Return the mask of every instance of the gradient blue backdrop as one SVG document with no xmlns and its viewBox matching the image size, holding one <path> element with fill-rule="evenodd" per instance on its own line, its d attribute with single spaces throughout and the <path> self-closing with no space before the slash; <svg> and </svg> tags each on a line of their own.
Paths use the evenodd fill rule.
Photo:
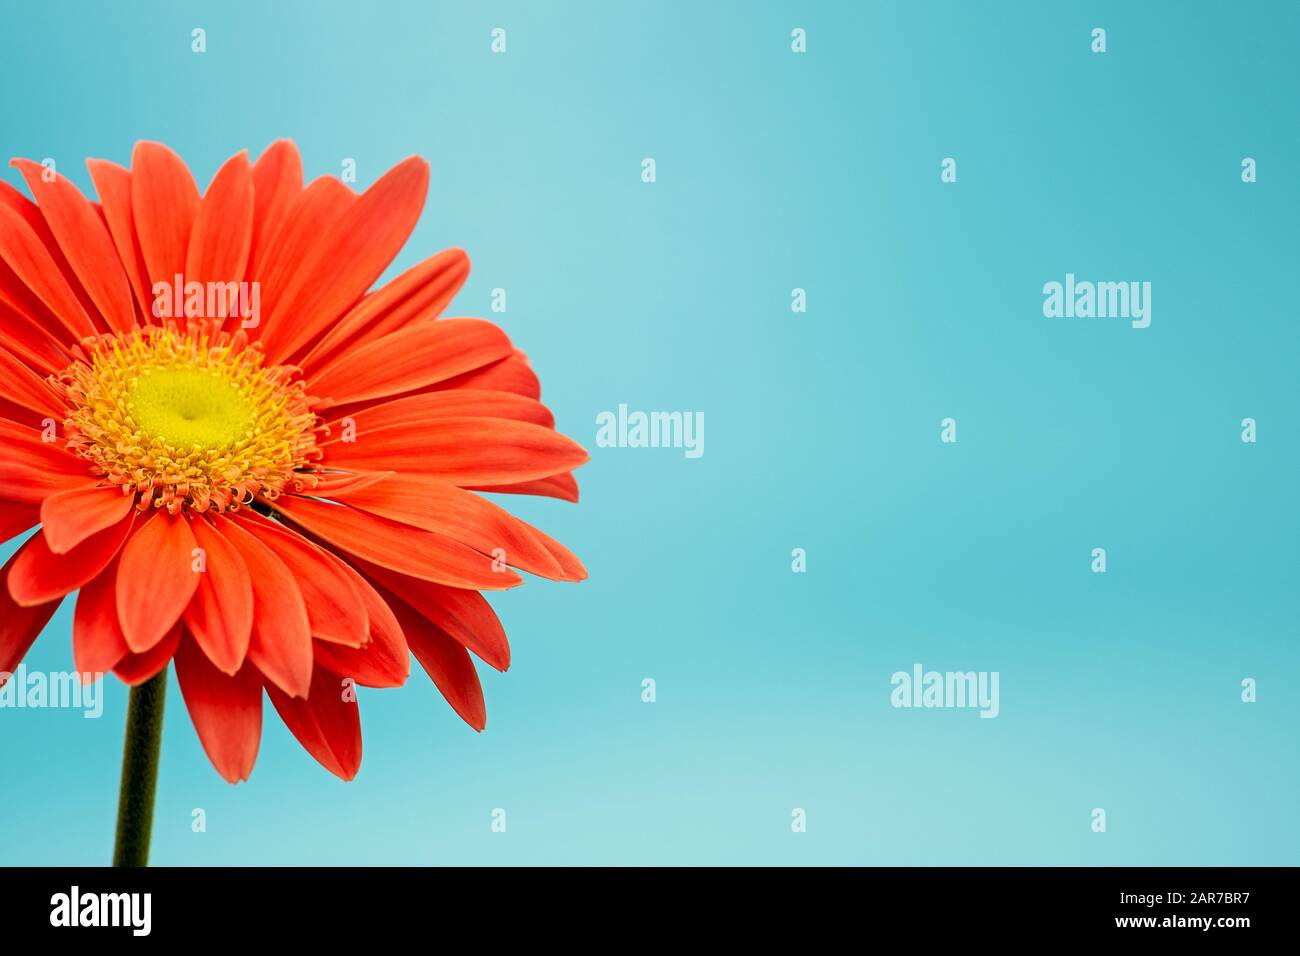
<svg viewBox="0 0 1300 956">
<path fill-rule="evenodd" d="M 228 154 L 292 136 L 314 177 L 355 158 L 362 188 L 412 152 L 431 160 L 434 180 L 423 218 L 392 274 L 450 244 L 468 249 L 475 269 L 453 312 L 486 315 L 492 287 L 508 288 L 507 331 L 531 356 L 560 427 L 592 448 L 580 505 L 525 499 L 517 511 L 575 548 L 592 574 L 581 586 L 537 582 L 492 598 L 515 648 L 509 675 L 482 668 L 490 719 L 481 737 L 459 722 L 421 672 L 403 690 L 364 693 L 365 762 L 348 785 L 316 766 L 268 709 L 260 760 L 249 784 L 226 786 L 204 758 L 172 681 L 152 857 L 159 864 L 305 863 L 1298 864 L 1297 393 L 1297 5 L 1178 3 L 462 3 L 76 3 L 10 6 L 3 14 L 3 154 L 54 159 L 88 192 L 85 156 L 127 161 L 137 138 L 169 142 L 205 184 Z M 60 710 L 0 712 L 0 863 L 105 863 L 110 856 L 126 692 L 112 679 L 101 721 Z M 1002 715 L 891 709 L 889 675 L 917 662 L 938 670 L 1000 670 Z M 1065 275 L 1153 282 L 1153 325 L 1042 318 L 1041 285 Z M 618 406 L 705 412 L 706 453 L 595 448 L 595 415 Z M 28 656 L 33 668 L 70 669 L 70 601 Z M 1091 548 L 1108 549 L 1109 573 L 1089 574 Z M 958 159 L 959 182 L 940 184 L 940 159 Z M 958 444 L 940 444 L 939 421 L 958 419 Z M 1244 416 L 1259 420 L 1258 445 L 1238 440 Z M 1109 53 L 1089 52 L 1092 27 L 1108 29 Z M 1239 701 L 1241 678 L 1258 679 L 1259 703 Z M 489 30 L 508 30 L 508 54 L 490 53 Z M 1239 181 L 1243 156 L 1259 161 L 1259 183 Z M 808 30 L 808 53 L 790 53 L 791 28 Z M 793 547 L 808 549 L 808 573 L 790 573 Z M 808 289 L 808 313 L 790 313 L 794 286 Z M 1108 833 L 1090 832 L 1091 808 L 1107 809 Z M 489 831 L 494 807 L 509 811 L 507 834 Z M 644 156 L 658 160 L 658 183 L 640 182 Z M 190 52 L 191 28 L 207 29 L 207 53 Z M 642 678 L 658 681 L 658 703 L 641 703 Z M 793 807 L 807 809 L 808 832 L 791 833 Z M 207 811 L 207 833 L 191 832 L 192 809 Z"/>
</svg>

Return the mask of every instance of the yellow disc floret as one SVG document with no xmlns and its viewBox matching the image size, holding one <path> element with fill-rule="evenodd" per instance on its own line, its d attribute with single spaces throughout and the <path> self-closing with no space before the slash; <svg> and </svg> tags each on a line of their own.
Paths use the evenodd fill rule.
<svg viewBox="0 0 1300 956">
<path fill-rule="evenodd" d="M 316 445 L 317 420 L 292 366 L 263 367 L 263 353 L 241 333 L 213 332 L 205 328 L 150 327 L 86 341 L 76 360 L 53 384 L 63 392 L 71 412 L 66 422 L 70 449 L 90 462 L 91 471 L 139 496 L 138 507 L 165 507 L 174 514 L 186 507 L 196 512 L 233 510 L 259 496 L 271 501 L 288 487 L 299 491 L 312 479 L 304 472 L 319 455 Z"/>
</svg>

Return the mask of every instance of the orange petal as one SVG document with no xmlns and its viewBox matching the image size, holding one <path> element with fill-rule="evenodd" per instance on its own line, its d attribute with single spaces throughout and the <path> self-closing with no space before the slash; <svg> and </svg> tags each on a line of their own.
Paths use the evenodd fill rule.
<svg viewBox="0 0 1300 956">
<path fill-rule="evenodd" d="M 51 495 L 70 489 L 86 486 L 86 475 L 71 475 L 59 472 L 41 472 L 38 464 L 20 461 L 13 450 L 0 445 L 0 485 L 12 500 L 38 504 Z"/>
<path fill-rule="evenodd" d="M 480 485 L 466 486 L 468 490 L 481 492 L 546 496 L 577 503 L 579 499 L 579 489 L 575 478 L 570 472 L 525 482 L 490 485 Z"/>
<path fill-rule="evenodd" d="M 62 470 L 63 460 L 70 456 L 51 449 L 42 455 L 39 441 L 35 446 L 11 444 L 9 436 L 0 434 L 0 485 L 8 499 L 38 504 L 51 495 L 73 488 L 86 487 L 90 475 Z"/>
<path fill-rule="evenodd" d="M 530 531 L 548 550 L 560 566 L 563 574 L 560 580 L 575 582 L 586 579 L 588 574 L 581 561 L 563 545 L 532 525 L 527 525 Z"/>
<path fill-rule="evenodd" d="M 0 254 L 14 273 L 54 315 L 74 339 L 96 334 L 96 328 L 48 249 L 22 217 L 8 206 L 0 205 Z"/>
<path fill-rule="evenodd" d="M 172 658 L 178 646 L 182 628 L 182 624 L 178 623 L 149 650 L 140 654 L 129 653 L 114 666 L 113 672 L 117 677 L 130 686 L 137 686 L 151 679 L 164 669 Z"/>
<path fill-rule="evenodd" d="M 368 618 L 370 640 L 364 647 L 354 648 L 328 642 L 315 641 L 314 646 L 315 660 L 335 673 L 352 677 L 359 685 L 373 687 L 398 687 L 406 683 L 410 670 L 410 653 L 400 626 L 388 605 L 372 585 L 347 563 L 341 563 L 362 599 Z"/>
<path fill-rule="evenodd" d="M 93 534 L 117 524 L 124 518 L 134 505 L 134 496 L 123 494 L 119 487 L 103 487 L 92 484 L 59 492 L 45 499 L 40 508 L 42 528 L 47 545 L 54 554 L 64 554 Z"/>
<path fill-rule="evenodd" d="M 0 181 L 0 204 L 15 212 L 35 235 L 54 263 L 64 283 L 73 292 L 82 312 L 94 322 L 97 311 L 81 284 L 36 204 L 20 193 L 6 182 Z M 44 311 L 57 326 L 66 329 L 62 319 L 58 319 L 41 304 L 37 307 Z"/>
<path fill-rule="evenodd" d="M 204 519 L 196 518 L 190 522 L 196 545 L 203 550 L 205 563 L 194 598 L 183 612 L 186 628 L 215 667 L 228 675 L 235 675 L 244 663 L 250 644 L 254 615 L 254 591 L 249 572 L 239 551 Z"/>
<path fill-rule="evenodd" d="M 261 283 L 261 303 L 264 316 L 276 314 L 274 308 L 284 294 L 299 265 L 339 222 L 349 208 L 356 203 L 358 197 L 335 177 L 323 176 L 313 181 L 292 199 L 280 224 L 267 236 L 265 252 L 259 252 L 254 275 Z M 263 326 L 259 335 L 267 330 Z"/>
<path fill-rule="evenodd" d="M 71 364 L 71 354 L 41 323 L 32 320 L 0 299 L 0 344 L 34 370 L 48 374 L 59 372 Z"/>
<path fill-rule="evenodd" d="M 32 542 L 34 537 L 0 569 L 0 674 L 12 673 L 25 656 L 36 638 L 57 609 L 62 599 L 62 595 L 46 603 L 30 606 L 17 604 L 11 596 L 10 581 L 13 569 Z M 0 679 L 0 687 L 6 682 Z"/>
<path fill-rule="evenodd" d="M 40 521 L 39 507 L 35 503 L 12 501 L 0 501 L 0 542 L 6 542 L 30 529 Z"/>
<path fill-rule="evenodd" d="M 0 348 L 0 395 L 15 403 L 61 423 L 65 414 L 63 404 L 57 395 L 42 378 L 30 370 L 27 365 L 4 348 Z"/>
<path fill-rule="evenodd" d="M 336 417 L 328 423 L 332 437 L 341 437 L 345 418 L 350 418 L 355 432 L 359 433 L 382 427 L 407 427 L 420 424 L 430 418 L 455 417 L 496 417 L 529 422 L 550 428 L 554 426 L 554 418 L 546 407 L 534 399 L 508 392 L 482 389 L 454 389 L 422 393 L 360 408 L 343 417 Z"/>
<path fill-rule="evenodd" d="M 429 163 L 420 157 L 412 157 L 394 166 L 352 204 L 336 225 L 303 257 L 283 291 L 270 303 L 263 302 L 268 310 L 268 326 L 262 337 L 270 365 L 279 363 L 312 342 L 369 289 L 398 253 L 418 221 L 428 189 Z"/>
<path fill-rule="evenodd" d="M 516 350 L 511 355 L 494 363 L 466 373 L 433 386 L 434 390 L 468 388 L 507 391 L 535 399 L 540 398 L 540 383 L 523 352 Z"/>
<path fill-rule="evenodd" d="M 110 329 L 124 332 L 136 325 L 130 284 L 104 220 L 68 177 L 57 174 L 51 181 L 46 178 L 46 168 L 28 160 L 16 159 L 10 163 L 20 170 L 52 233 L 91 300 L 105 318 Z"/>
<path fill-rule="evenodd" d="M 253 664 L 273 683 L 290 696 L 305 697 L 310 687 L 312 668 L 312 645 L 309 622 L 301 591 L 292 574 L 275 554 L 236 522 L 222 514 L 213 517 L 216 529 L 240 554 L 248 570 L 253 591 L 254 613 L 251 640 L 248 655 Z"/>
<path fill-rule="evenodd" d="M 199 573 L 194 566 L 196 545 L 189 518 L 184 515 L 173 516 L 163 509 L 157 509 L 132 536 L 122 551 L 116 582 L 116 596 L 119 620 L 128 646 L 134 654 L 140 654 L 153 648 L 176 624 L 198 587 Z"/>
<path fill-rule="evenodd" d="M 200 201 L 198 189 L 189 170 L 179 156 L 162 144 L 144 141 L 137 143 L 133 153 L 131 177 L 133 218 L 147 272 L 153 282 L 173 283 L 176 275 L 184 273 L 189 242 L 197 209 Z"/>
<path fill-rule="evenodd" d="M 486 709 L 479 680 L 468 652 L 448 634 L 412 609 L 399 601 L 394 604 L 393 609 L 413 653 L 455 712 L 476 731 L 482 731 L 486 724 Z"/>
<path fill-rule="evenodd" d="M 367 487 L 334 493 L 338 499 L 365 511 L 428 531 L 446 535 L 506 564 L 552 579 L 563 578 L 563 571 L 546 546 L 541 543 L 526 524 L 491 502 L 440 480 L 421 475 L 401 474 Z"/>
<path fill-rule="evenodd" d="M 81 674 L 99 674 L 111 670 L 130 653 L 119 625 L 116 603 L 116 584 L 117 562 L 116 557 L 102 572 L 82 586 L 77 596 L 73 624 L 73 644 L 75 667 Z"/>
<path fill-rule="evenodd" d="M 284 220 L 291 206 L 303 189 L 302 163 L 295 145 L 289 139 L 275 141 L 253 165 L 254 207 L 254 219 L 249 273 L 252 278 L 258 278 L 258 265 L 271 238 Z"/>
<path fill-rule="evenodd" d="M 9 428 L 25 429 L 28 434 L 40 434 L 42 430 L 42 416 L 32 410 L 18 405 L 0 396 L 0 429 L 4 429 L 6 434 Z M 0 435 L 0 444 L 5 439 L 5 435 Z"/>
<path fill-rule="evenodd" d="M 121 262 L 135 294 L 138 315 L 150 317 L 153 300 L 151 286 L 134 223 L 131 177 L 130 171 L 110 161 L 89 159 L 87 166 L 96 189 L 107 226 Z"/>
<path fill-rule="evenodd" d="M 480 592 L 446 587 L 395 574 L 374 566 L 368 566 L 364 569 L 385 589 L 381 596 L 405 603 L 459 643 L 499 671 L 507 670 L 510 663 L 510 650 L 505 632 L 492 608 Z"/>
<path fill-rule="evenodd" d="M 367 296 L 325 333 L 301 364 L 309 375 L 328 364 L 343 350 L 366 344 L 420 319 L 431 319 L 439 316 L 463 285 L 469 275 L 469 260 L 465 251 L 454 247 L 434 255 Z"/>
<path fill-rule="evenodd" d="M 360 768 L 362 744 L 358 705 L 353 694 L 346 696 L 342 678 L 318 666 L 312 676 L 309 695 L 305 699 L 288 697 L 271 683 L 267 685 L 268 695 L 284 723 L 307 751 L 328 770 L 345 780 L 352 780 Z"/>
<path fill-rule="evenodd" d="M 80 336 L 70 335 L 68 327 L 49 309 L 0 256 L 0 303 L 5 306 L 7 318 L 17 316 L 29 325 L 41 330 L 61 344 L 74 341 Z"/>
<path fill-rule="evenodd" d="M 68 330 L 26 285 L 18 275 L 0 258 L 0 303 L 6 307 L 6 315 L 16 315 L 51 334 L 61 342 L 69 339 Z"/>
<path fill-rule="evenodd" d="M 370 562 L 410 576 L 454 587 L 493 590 L 510 588 L 523 582 L 512 571 L 493 572 L 491 559 L 445 536 L 420 530 L 354 509 L 293 496 L 285 496 L 277 500 L 276 507 L 293 521 L 334 546 Z"/>
<path fill-rule="evenodd" d="M 442 320 L 421 320 L 382 338 L 347 352 L 313 378 L 311 384 L 312 393 L 323 400 L 323 405 L 341 405 L 398 394 L 446 380 L 510 354 L 512 347 L 505 333 L 492 323 L 477 319 L 446 319 Z"/>
<path fill-rule="evenodd" d="M 337 558 L 281 525 L 277 526 L 259 516 L 241 519 L 241 526 L 256 537 L 281 560 L 293 575 L 301 590 L 313 637 L 356 647 L 365 643 L 369 636 L 369 626 L 360 595 Z"/>
<path fill-rule="evenodd" d="M 66 553 L 57 555 L 50 550 L 42 532 L 35 534 L 24 546 L 8 577 L 9 590 L 15 601 L 23 606 L 34 606 L 59 598 L 79 588 L 103 571 L 121 549 L 131 530 L 134 516 L 132 511 L 117 524 L 92 535 Z"/>
<path fill-rule="evenodd" d="M 239 282 L 245 279 L 252 236 L 254 201 L 252 172 L 246 152 L 241 152 L 227 161 L 217 173 L 198 206 L 188 244 L 185 272 L 188 281 L 221 283 Z M 224 318 L 238 312 L 235 296 L 227 296 L 225 303 L 217 303 L 217 315 L 205 318 Z"/>
<path fill-rule="evenodd" d="M 313 496 L 325 498 L 338 498 L 351 491 L 361 489 L 383 481 L 396 474 L 392 472 L 358 472 L 356 473 L 318 473 L 312 490 Z"/>
<path fill-rule="evenodd" d="M 61 443 L 42 441 L 46 431 L 40 428 L 22 425 L 6 419 L 0 419 L 0 485 L 7 499 L 39 503 L 50 495 L 71 487 L 82 487 L 94 480 L 87 472 L 86 462 L 65 450 Z"/>
<path fill-rule="evenodd" d="M 387 470 L 433 475 L 455 484 L 476 486 L 525 482 L 569 471 L 589 460 L 584 448 L 554 430 L 529 423 L 496 418 L 446 418 L 431 421 L 423 428 L 410 427 L 382 428 L 368 432 L 358 432 L 353 442 L 331 441 L 324 446 L 324 465 L 330 468 L 371 471 Z"/>
<path fill-rule="evenodd" d="M 223 673 L 213 665 L 204 651 L 190 635 L 183 635 L 175 654 L 176 674 L 191 719 L 205 752 L 218 772 L 227 782 L 236 783 L 248 779 L 254 766 L 259 748 L 262 722 L 262 675 L 248 662 L 233 676 Z"/>
</svg>

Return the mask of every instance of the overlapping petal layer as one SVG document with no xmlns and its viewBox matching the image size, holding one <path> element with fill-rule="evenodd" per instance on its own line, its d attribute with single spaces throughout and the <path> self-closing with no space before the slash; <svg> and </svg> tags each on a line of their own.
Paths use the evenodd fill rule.
<svg viewBox="0 0 1300 956">
<path fill-rule="evenodd" d="M 412 653 L 458 716 L 480 731 L 487 714 L 471 655 L 502 671 L 511 659 L 504 629 L 481 592 L 511 588 L 523 580 L 511 568 L 561 581 L 581 581 L 586 569 L 565 547 L 478 493 L 484 491 L 578 499 L 572 473 L 588 456 L 557 431 L 529 362 L 500 328 L 484 320 L 441 315 L 469 275 L 469 258 L 456 248 L 431 256 L 380 288 L 370 288 L 406 244 L 428 192 L 428 164 L 413 156 L 359 194 L 330 176 L 303 186 L 302 163 L 292 142 L 280 140 L 253 163 L 241 152 L 222 165 L 203 193 L 179 156 L 159 143 L 140 143 L 128 169 L 100 159 L 87 162 L 97 201 L 38 163 L 13 161 L 33 199 L 0 182 L 0 541 L 37 529 L 0 571 L 0 673 L 16 666 L 65 597 L 76 593 L 72 636 L 77 669 L 141 684 L 174 661 L 182 694 L 201 743 L 218 772 L 232 783 L 249 777 L 259 748 L 264 694 L 304 748 L 331 772 L 350 780 L 361 765 L 361 737 L 356 687 L 398 687 L 408 678 Z"/>
</svg>

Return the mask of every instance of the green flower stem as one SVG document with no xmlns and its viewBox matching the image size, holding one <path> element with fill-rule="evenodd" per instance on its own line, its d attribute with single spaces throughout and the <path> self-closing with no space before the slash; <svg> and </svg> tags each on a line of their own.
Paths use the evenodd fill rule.
<svg viewBox="0 0 1300 956">
<path fill-rule="evenodd" d="M 168 667 L 158 674 L 130 691 L 125 738 L 113 865 L 117 867 L 147 867 L 161 742 Z"/>
</svg>

